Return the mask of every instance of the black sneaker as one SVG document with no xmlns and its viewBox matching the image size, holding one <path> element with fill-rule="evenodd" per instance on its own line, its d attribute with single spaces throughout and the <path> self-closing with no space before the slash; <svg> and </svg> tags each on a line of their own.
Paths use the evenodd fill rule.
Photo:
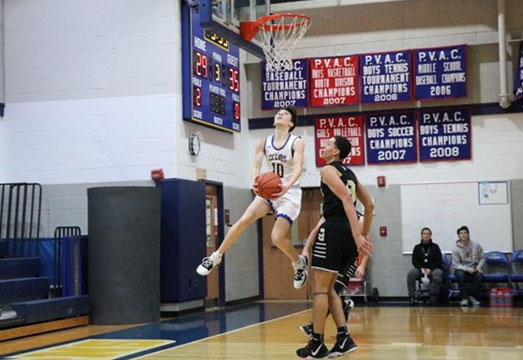
<svg viewBox="0 0 523 360">
<path fill-rule="evenodd" d="M 417 306 L 418 304 L 418 299 L 415 297 L 410 297 L 409 302 L 410 302 L 410 306 Z"/>
<path fill-rule="evenodd" d="M 300 326 L 300 330 L 304 333 L 306 337 L 310 338 L 312 337 L 313 329 L 313 324 L 311 323 L 307 325 Z"/>
<path fill-rule="evenodd" d="M 334 346 L 330 351 L 329 358 L 336 358 L 355 351 L 359 348 L 348 333 L 347 335 L 341 338 L 339 338 Z"/>
<path fill-rule="evenodd" d="M 306 347 L 298 349 L 295 354 L 304 359 L 326 359 L 329 355 L 329 351 L 323 342 L 315 344 L 311 339 Z"/>
</svg>

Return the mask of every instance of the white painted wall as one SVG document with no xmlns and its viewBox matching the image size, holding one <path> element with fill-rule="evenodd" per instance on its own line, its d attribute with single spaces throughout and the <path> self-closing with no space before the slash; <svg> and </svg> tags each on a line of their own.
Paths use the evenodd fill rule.
<svg viewBox="0 0 523 360">
<path fill-rule="evenodd" d="M 244 118 L 243 133 L 238 135 L 223 133 L 182 121 L 181 42 L 180 2 L 168 0 L 95 0 L 89 1 L 71 0 L 6 0 L 5 7 L 6 114 L 0 125 L 3 160 L 0 164 L 0 180 L 5 182 L 30 181 L 50 184 L 97 183 L 103 182 L 148 180 L 152 169 L 163 168 L 167 177 L 196 178 L 196 167 L 205 168 L 209 179 L 225 182 L 228 186 L 247 188 L 248 183 L 241 174 L 248 161 L 243 154 L 248 143 L 247 125 Z M 187 139 L 190 133 L 198 130 L 204 134 L 204 142 L 200 156 L 194 159 L 188 153 Z"/>
</svg>

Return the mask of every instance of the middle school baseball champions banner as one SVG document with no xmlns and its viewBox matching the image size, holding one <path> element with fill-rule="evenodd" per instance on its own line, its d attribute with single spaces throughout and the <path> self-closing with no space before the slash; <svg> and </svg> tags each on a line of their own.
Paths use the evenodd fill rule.
<svg viewBox="0 0 523 360">
<path fill-rule="evenodd" d="M 414 50 L 414 54 L 415 92 L 417 100 L 440 99 L 458 98 L 467 96 L 467 45 L 461 45 L 460 46 Z"/>
</svg>

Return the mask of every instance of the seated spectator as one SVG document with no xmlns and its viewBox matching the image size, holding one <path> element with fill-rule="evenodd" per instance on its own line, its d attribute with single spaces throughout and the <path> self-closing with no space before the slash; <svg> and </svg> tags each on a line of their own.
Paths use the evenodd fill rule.
<svg viewBox="0 0 523 360">
<path fill-rule="evenodd" d="M 482 269 L 485 262 L 484 251 L 479 243 L 471 241 L 469 235 L 469 230 L 467 226 L 461 226 L 457 231 L 459 238 L 456 242 L 456 245 L 452 251 L 452 265 L 455 270 L 455 274 L 459 289 L 461 301 L 461 306 L 468 306 L 470 304 L 474 306 L 479 306 L 480 302 L 476 299 L 481 281 L 483 272 Z M 470 288 L 466 286 L 467 279 L 471 279 Z"/>
<path fill-rule="evenodd" d="M 408 272 L 407 281 L 408 291 L 411 305 L 417 305 L 417 299 L 415 296 L 415 286 L 416 280 L 421 281 L 422 276 L 427 277 L 430 281 L 430 294 L 429 303 L 433 305 L 437 304 L 441 288 L 443 276 L 444 273 L 442 267 L 442 254 L 438 245 L 432 242 L 432 232 L 430 228 L 424 227 L 421 232 L 421 242 L 415 246 L 412 255 L 412 263 L 414 267 Z"/>
</svg>

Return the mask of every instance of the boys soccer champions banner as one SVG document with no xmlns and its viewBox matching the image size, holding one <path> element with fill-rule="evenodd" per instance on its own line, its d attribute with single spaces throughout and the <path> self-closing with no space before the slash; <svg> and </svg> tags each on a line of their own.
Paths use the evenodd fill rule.
<svg viewBox="0 0 523 360">
<path fill-rule="evenodd" d="M 400 112 L 369 115 L 365 117 L 366 122 L 367 142 L 367 162 L 369 165 L 373 164 L 396 163 L 411 163 L 417 161 L 416 130 L 415 113 L 410 111 L 405 112 Z"/>
<path fill-rule="evenodd" d="M 451 160 L 463 160 L 471 158 L 471 122 L 469 109 L 449 110 L 421 110 L 419 122 L 420 161 Z"/>
<path fill-rule="evenodd" d="M 364 132 L 363 117 L 361 116 L 349 116 L 345 117 L 328 117 L 316 119 L 315 126 L 316 160 L 316 165 L 320 167 L 324 166 L 326 163 L 321 157 L 324 148 L 327 141 L 334 136 L 344 136 L 350 141 L 352 146 L 350 155 L 342 162 L 346 165 L 365 165 L 365 159 Z"/>
<path fill-rule="evenodd" d="M 458 98 L 467 96 L 467 45 L 461 45 L 460 46 L 428 49 L 418 49 L 414 50 L 415 93 L 417 100 L 440 99 Z"/>
<path fill-rule="evenodd" d="M 262 110 L 268 110 L 279 109 L 291 105 L 298 107 L 308 107 L 308 59 L 293 60 L 294 70 L 274 71 L 268 71 L 266 62 L 262 62 Z"/>
<path fill-rule="evenodd" d="M 360 55 L 361 69 L 361 98 L 363 104 L 394 103 L 399 102 L 407 102 L 412 100 L 412 52 L 409 50 L 405 51 Z"/>
<path fill-rule="evenodd" d="M 321 107 L 338 106 L 357 105 L 359 102 L 359 56 L 345 56 L 341 57 L 315 58 L 310 60 L 311 72 L 311 98 L 310 102 L 312 107 Z"/>
</svg>

